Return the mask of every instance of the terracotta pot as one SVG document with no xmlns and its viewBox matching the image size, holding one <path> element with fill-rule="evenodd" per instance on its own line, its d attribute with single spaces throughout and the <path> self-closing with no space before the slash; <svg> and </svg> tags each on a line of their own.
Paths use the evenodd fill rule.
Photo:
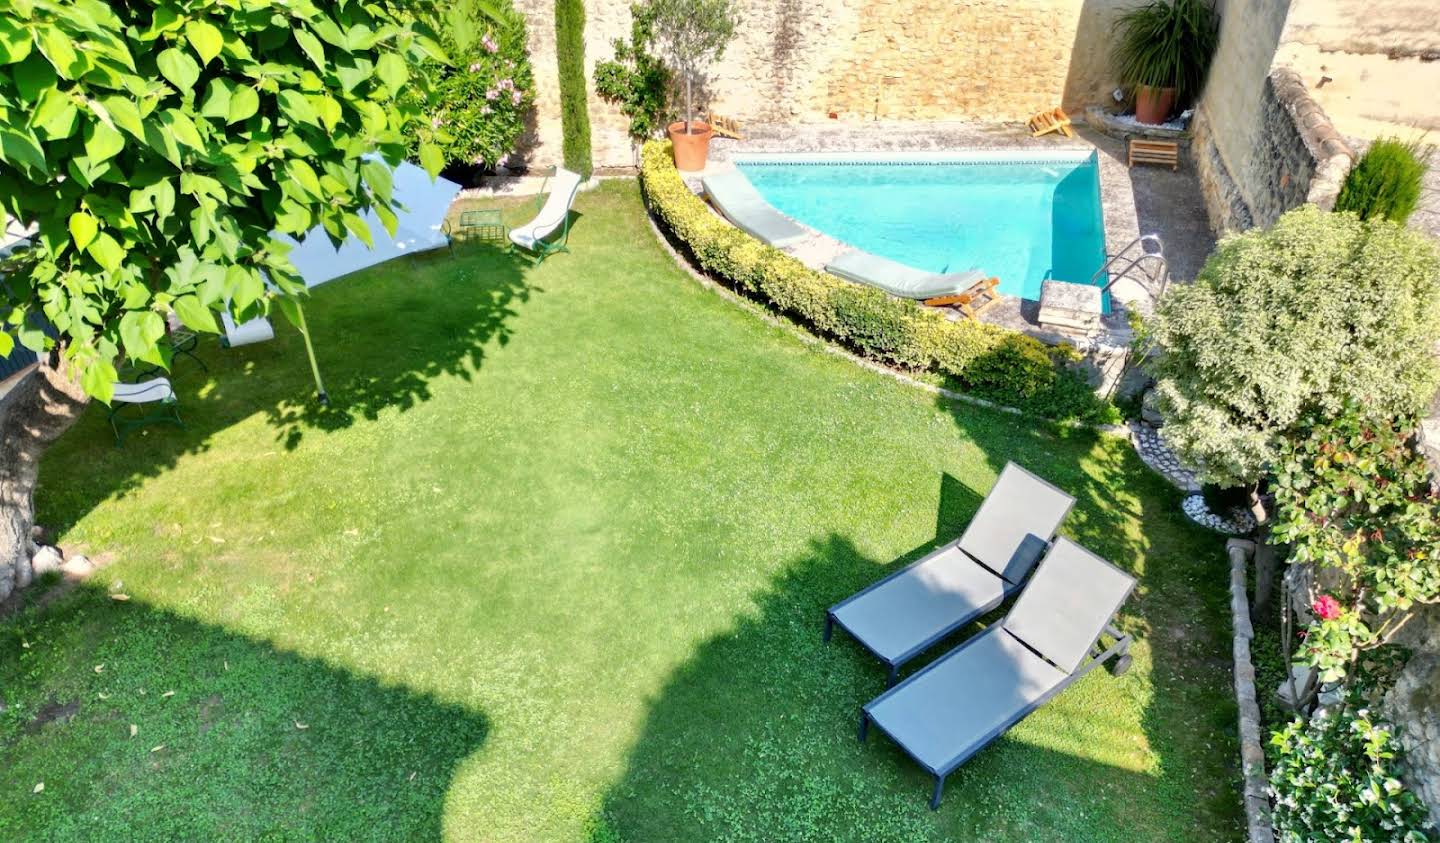
<svg viewBox="0 0 1440 843">
<path fill-rule="evenodd" d="M 1136 88 L 1136 118 L 1138 122 L 1146 124 L 1159 124 L 1164 123 L 1170 114 L 1176 98 L 1176 89 L 1171 87 L 1161 88 L 1156 88 L 1141 85 Z"/>
<path fill-rule="evenodd" d="M 674 159 L 678 170 L 691 172 L 703 170 L 708 156 L 708 147 L 714 132 L 709 124 L 698 120 L 690 123 L 691 132 L 687 134 L 685 121 L 678 121 L 670 124 L 667 128 L 667 134 L 673 145 Z"/>
</svg>

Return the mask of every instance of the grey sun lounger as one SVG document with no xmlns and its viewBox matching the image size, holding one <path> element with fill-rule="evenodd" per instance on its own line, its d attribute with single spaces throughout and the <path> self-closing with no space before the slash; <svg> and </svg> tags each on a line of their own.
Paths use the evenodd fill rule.
<svg viewBox="0 0 1440 843">
<path fill-rule="evenodd" d="M 1116 676 L 1128 669 L 1130 638 L 1109 625 L 1111 618 L 1131 593 L 1136 580 L 1068 539 L 1059 538 L 1005 618 L 864 706 L 858 736 L 863 741 L 872 722 L 936 778 L 930 808 L 938 808 L 946 776 L 1025 717 L 1087 673 L 1113 657 Z M 1100 637 L 1107 632 L 1116 641 L 1101 652 Z"/>
<path fill-rule="evenodd" d="M 1007 464 L 961 537 L 828 609 L 824 637 L 828 641 L 836 624 L 847 630 L 864 647 L 889 667 L 887 686 L 893 684 L 902 665 L 939 640 L 999 607 L 1024 582 L 1073 505 L 1075 499 L 1012 462 Z"/>
<path fill-rule="evenodd" d="M 824 267 L 827 272 L 850 281 L 875 287 L 898 297 L 919 300 L 928 300 L 963 294 L 985 277 L 979 270 L 939 274 L 926 272 L 877 255 L 862 251 L 849 251 L 839 255 Z"/>
<path fill-rule="evenodd" d="M 776 248 L 783 248 L 808 237 L 809 231 L 778 211 L 765 200 L 743 174 L 737 171 L 704 176 L 702 180 L 705 191 L 712 205 L 737 227 Z"/>
</svg>

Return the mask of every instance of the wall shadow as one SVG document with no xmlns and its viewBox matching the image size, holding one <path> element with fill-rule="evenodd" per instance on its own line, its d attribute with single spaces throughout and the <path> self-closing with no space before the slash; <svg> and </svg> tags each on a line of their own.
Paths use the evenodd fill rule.
<svg viewBox="0 0 1440 843">
<path fill-rule="evenodd" d="M 528 262 L 489 244 L 457 244 L 453 251 L 442 249 L 397 259 L 316 287 L 304 307 L 331 404 L 317 402 L 301 334 L 277 313 L 274 341 L 225 350 L 213 335 L 203 335 L 195 354 L 203 364 L 178 355 L 168 375 L 176 390 L 185 427 L 151 427 L 130 433 L 123 448 L 116 448 L 103 405 L 93 402 L 79 422 L 45 456 L 37 492 L 37 513 L 45 525 L 62 530 L 104 500 L 121 495 L 174 466 L 183 456 L 207 451 L 215 434 L 259 412 L 273 429 L 276 448 L 295 449 L 306 436 L 342 430 L 388 411 L 407 412 L 431 398 L 430 382 L 444 375 L 469 379 L 495 347 L 507 344 L 518 306 L 544 290 L 534 284 Z M 530 208 L 516 205 L 511 211 L 524 217 Z M 51 477 L 67 478 L 63 486 L 48 482 Z"/>
<path fill-rule="evenodd" d="M 363 840 L 433 840 L 441 838 L 446 793 L 460 763 L 483 745 L 490 727 L 484 714 L 309 658 L 138 601 L 119 603 L 95 588 L 82 585 L 74 595 L 0 621 L 0 789 L 11 797 L 0 803 L 0 837 L 9 840 Z"/>
</svg>

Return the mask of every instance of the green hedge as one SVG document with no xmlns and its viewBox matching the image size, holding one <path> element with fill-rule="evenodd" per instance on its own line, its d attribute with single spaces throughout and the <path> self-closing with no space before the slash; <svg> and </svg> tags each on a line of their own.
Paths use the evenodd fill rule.
<svg viewBox="0 0 1440 843">
<path fill-rule="evenodd" d="M 904 369 L 937 372 L 974 394 L 1054 418 L 1106 423 L 1118 418 L 1113 406 L 1098 399 L 1071 364 L 1077 356 L 1070 347 L 1052 348 L 1032 338 L 998 326 L 967 320 L 953 321 L 938 310 L 808 268 L 799 261 L 722 221 L 685 185 L 674 165 L 669 141 L 651 141 L 643 148 L 641 179 L 648 205 L 703 269 L 862 356 Z"/>
<path fill-rule="evenodd" d="M 583 0 L 555 0 L 555 32 L 558 79 L 563 137 L 563 155 L 565 167 L 589 179 L 593 170 L 584 60 L 584 38 L 585 16 Z"/>
</svg>

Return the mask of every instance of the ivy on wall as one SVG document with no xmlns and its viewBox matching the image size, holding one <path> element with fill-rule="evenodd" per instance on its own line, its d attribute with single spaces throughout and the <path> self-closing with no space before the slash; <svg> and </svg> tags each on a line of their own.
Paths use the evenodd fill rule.
<svg viewBox="0 0 1440 843">
<path fill-rule="evenodd" d="M 584 36 L 585 16 L 583 0 L 555 0 L 555 34 L 562 129 L 564 166 L 588 179 L 593 171 L 584 59 Z"/>
</svg>

